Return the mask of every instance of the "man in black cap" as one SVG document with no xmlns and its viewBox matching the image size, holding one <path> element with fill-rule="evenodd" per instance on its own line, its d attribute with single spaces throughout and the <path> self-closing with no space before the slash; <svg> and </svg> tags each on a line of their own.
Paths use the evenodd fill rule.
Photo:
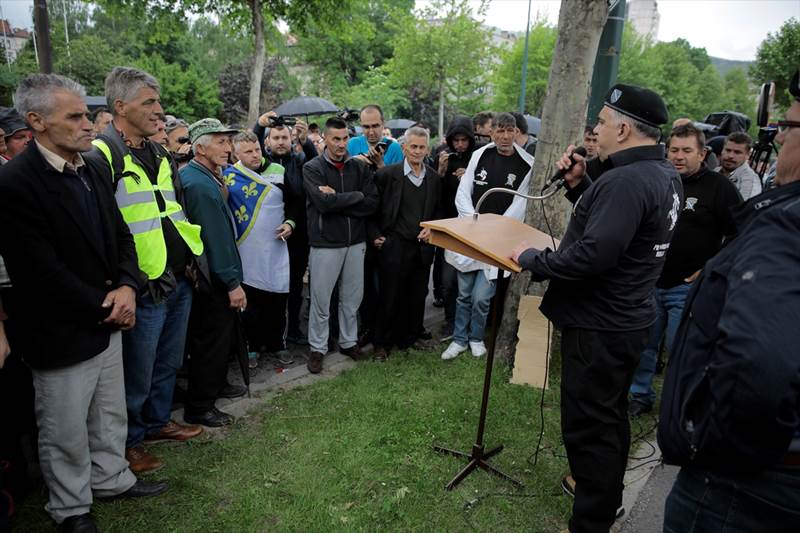
<svg viewBox="0 0 800 533">
<path fill-rule="evenodd" d="M 6 146 L 6 151 L 2 155 L 6 160 L 10 160 L 23 151 L 33 136 L 29 127 L 15 109 L 2 107 L 0 110 L 0 128 L 4 137 Z"/>
<path fill-rule="evenodd" d="M 540 308 L 561 331 L 562 377 L 561 386 L 562 432 L 572 474 L 563 478 L 562 488 L 575 497 L 569 528 L 570 533 L 607 532 L 620 511 L 624 475 L 630 443 L 627 395 L 640 355 L 656 317 L 654 290 L 683 201 L 680 175 L 666 159 L 659 126 L 667 122 L 668 114 L 662 99 L 649 89 L 619 84 L 610 89 L 594 130 L 598 139 L 598 153 L 611 166 L 595 183 L 585 174 L 586 162 L 569 147 L 556 166 L 569 169 L 571 155 L 576 162 L 566 175 L 567 198 L 575 205 L 569 225 L 558 250 L 538 250 L 523 242 L 515 248 L 512 257 L 537 280 L 551 279 Z"/>
</svg>

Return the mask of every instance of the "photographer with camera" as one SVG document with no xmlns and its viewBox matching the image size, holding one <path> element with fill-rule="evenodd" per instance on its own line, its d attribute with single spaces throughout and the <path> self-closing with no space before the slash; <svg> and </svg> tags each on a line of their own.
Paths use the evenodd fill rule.
<svg viewBox="0 0 800 533">
<path fill-rule="evenodd" d="M 167 138 L 166 147 L 176 163 L 179 169 L 186 165 L 193 157 L 188 131 L 188 125 L 183 119 L 177 118 L 171 115 L 166 116 L 165 130 Z"/>
<path fill-rule="evenodd" d="M 350 156 L 361 160 L 377 170 L 385 166 L 403 161 L 403 155 L 400 144 L 383 136 L 384 124 L 384 117 L 381 107 L 376 104 L 370 104 L 363 107 L 358 115 L 363 135 L 351 138 L 347 146 L 347 150 Z"/>
<path fill-rule="evenodd" d="M 294 236 L 288 241 L 290 270 L 290 284 L 288 304 L 288 327 L 287 340 L 292 343 L 305 345 L 307 341 L 300 329 L 300 315 L 303 299 L 303 278 L 308 265 L 309 250 L 308 233 L 306 221 L 306 194 L 304 189 L 302 168 L 305 163 L 317 156 L 317 149 L 308 136 L 308 128 L 305 122 L 294 117 L 279 116 L 273 110 L 261 115 L 252 131 L 258 136 L 264 159 L 258 173 L 263 172 L 271 163 L 283 166 L 285 170 L 284 177 L 286 187 L 284 201 L 288 212 L 296 213 Z M 293 149 L 292 142 L 292 127 L 297 133 L 297 144 Z"/>
<path fill-rule="evenodd" d="M 446 144 L 440 146 L 434 154 L 434 159 L 437 163 L 437 172 L 442 178 L 441 201 L 443 218 L 453 218 L 458 216 L 455 201 L 460 179 L 464 174 L 476 145 L 472 119 L 465 116 L 456 116 L 450 124 L 445 137 Z M 457 291 L 456 270 L 444 260 L 444 249 L 437 247 L 433 270 L 434 296 L 434 306 L 444 306 L 445 322 L 442 332 L 445 337 L 452 335 L 454 323 Z"/>
</svg>

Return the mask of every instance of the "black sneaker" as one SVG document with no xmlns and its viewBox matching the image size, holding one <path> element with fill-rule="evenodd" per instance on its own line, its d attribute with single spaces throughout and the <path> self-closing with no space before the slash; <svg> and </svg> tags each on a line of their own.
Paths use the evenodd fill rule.
<svg viewBox="0 0 800 533">
<path fill-rule="evenodd" d="M 631 400 L 628 409 L 628 413 L 631 418 L 636 418 L 644 414 L 651 412 L 653 408 L 652 404 L 647 403 L 637 400 Z"/>
<path fill-rule="evenodd" d="M 294 363 L 295 359 L 287 349 L 283 349 L 272 353 L 270 355 L 277 360 L 280 365 L 285 367 Z"/>
<path fill-rule="evenodd" d="M 218 394 L 218 398 L 224 398 L 231 399 L 238 398 L 244 396 L 247 392 L 247 388 L 241 385 L 228 384 L 222 388 Z"/>
<path fill-rule="evenodd" d="M 568 496 L 574 498 L 575 496 L 575 489 L 576 483 L 573 477 L 569 473 L 562 478 L 561 483 L 561 487 L 564 493 Z M 617 520 L 624 516 L 625 512 L 624 506 L 620 506 L 616 511 L 615 520 Z"/>
</svg>

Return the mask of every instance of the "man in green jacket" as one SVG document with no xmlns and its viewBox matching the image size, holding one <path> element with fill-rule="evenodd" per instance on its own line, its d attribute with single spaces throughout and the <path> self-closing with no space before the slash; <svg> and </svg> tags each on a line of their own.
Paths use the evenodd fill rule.
<svg viewBox="0 0 800 533">
<path fill-rule="evenodd" d="M 202 227 L 201 234 L 210 269 L 210 287 L 198 292 L 193 302 L 187 344 L 190 359 L 188 393 L 184 416 L 185 422 L 213 427 L 228 425 L 234 421 L 232 416 L 217 409 L 214 404 L 217 398 L 232 398 L 242 396 L 247 391 L 244 387 L 227 384 L 227 360 L 236 349 L 239 341 L 238 314 L 246 308 L 247 302 L 242 286 L 243 276 L 242 266 L 236 245 L 232 215 L 226 200 L 227 191 L 222 180 L 221 168 L 226 166 L 232 149 L 230 136 L 236 131 L 225 127 L 216 119 L 207 118 L 189 125 L 189 134 L 195 158 L 180 171 L 187 216 Z"/>
</svg>

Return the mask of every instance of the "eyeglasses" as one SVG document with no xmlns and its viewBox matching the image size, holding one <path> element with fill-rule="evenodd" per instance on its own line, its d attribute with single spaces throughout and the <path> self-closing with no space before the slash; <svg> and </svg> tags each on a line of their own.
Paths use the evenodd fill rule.
<svg viewBox="0 0 800 533">
<path fill-rule="evenodd" d="M 778 121 L 777 124 L 778 132 L 782 134 L 788 132 L 789 129 L 793 128 L 800 127 L 800 122 L 796 121 Z"/>
</svg>

